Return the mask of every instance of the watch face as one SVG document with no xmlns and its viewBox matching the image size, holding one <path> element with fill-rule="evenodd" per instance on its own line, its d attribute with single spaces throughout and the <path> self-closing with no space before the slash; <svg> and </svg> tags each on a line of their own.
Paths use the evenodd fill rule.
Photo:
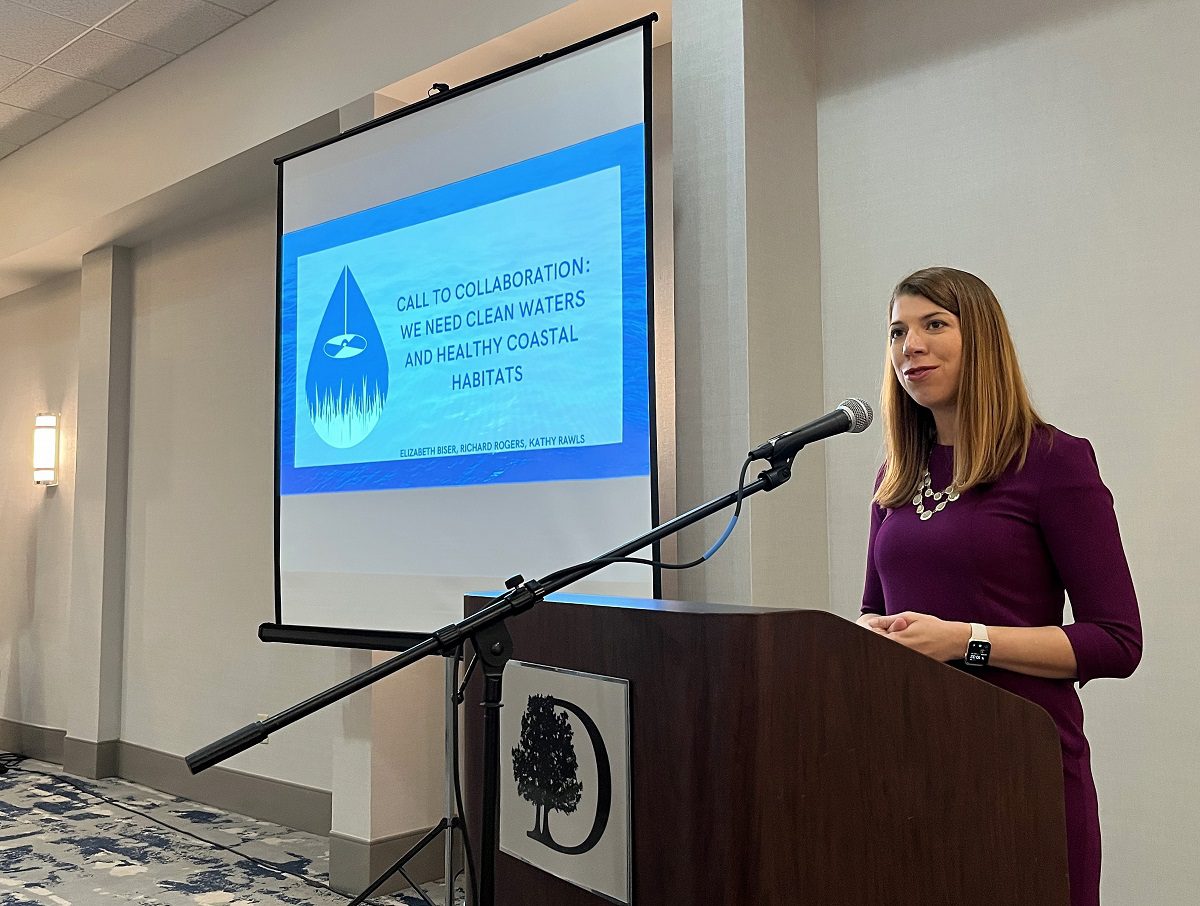
<svg viewBox="0 0 1200 906">
<path fill-rule="evenodd" d="M 969 642 L 967 652 L 965 658 L 965 663 L 969 666 L 985 666 L 988 662 L 990 654 L 990 642 L 984 641 L 973 640 Z"/>
</svg>

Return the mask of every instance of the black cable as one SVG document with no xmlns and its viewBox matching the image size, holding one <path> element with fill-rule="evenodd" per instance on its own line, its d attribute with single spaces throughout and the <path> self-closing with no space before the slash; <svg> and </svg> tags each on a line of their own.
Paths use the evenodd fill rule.
<svg viewBox="0 0 1200 906">
<path fill-rule="evenodd" d="M 14 753 L 4 752 L 0 752 L 0 775 L 6 774 L 10 771 L 15 769 L 25 760 L 25 756 Z"/>
<path fill-rule="evenodd" d="M 581 578 L 592 571 L 592 567 L 601 564 L 630 563 L 679 570 L 692 568 L 702 564 L 711 558 L 723 545 L 730 535 L 740 516 L 744 495 L 746 473 L 754 458 L 747 458 L 741 468 L 736 495 L 734 512 L 721 536 L 700 558 L 684 563 L 672 563 L 636 557 L 600 557 L 564 568 L 551 573 L 540 580 L 541 584 L 547 584 L 578 574 L 577 578 Z M 576 581 L 573 577 L 568 581 Z"/>
<path fill-rule="evenodd" d="M 354 898 L 306 876 L 282 867 L 268 860 L 250 856 L 235 849 L 164 821 L 146 812 L 129 806 L 113 798 L 86 787 L 64 776 L 28 768 L 14 768 L 19 772 L 48 778 L 71 787 L 95 799 L 153 822 L 168 829 L 206 844 L 211 847 L 226 851 L 240 858 L 283 876 L 291 876 L 314 888 L 332 893 L 348 901 Z M 368 899 L 365 903 L 372 903 L 376 906 L 385 905 Z"/>
</svg>

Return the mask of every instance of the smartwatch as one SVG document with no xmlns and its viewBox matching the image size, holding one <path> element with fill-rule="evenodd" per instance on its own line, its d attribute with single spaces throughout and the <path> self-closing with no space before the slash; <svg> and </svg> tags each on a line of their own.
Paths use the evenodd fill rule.
<svg viewBox="0 0 1200 906">
<path fill-rule="evenodd" d="M 987 665 L 990 657 L 991 644 L 988 637 L 986 626 L 979 623 L 970 623 L 971 635 L 963 662 L 969 667 L 982 667 Z"/>
</svg>

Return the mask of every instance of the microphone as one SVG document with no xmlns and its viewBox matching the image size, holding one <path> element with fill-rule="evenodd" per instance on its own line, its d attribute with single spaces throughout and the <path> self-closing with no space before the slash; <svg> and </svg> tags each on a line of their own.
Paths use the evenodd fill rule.
<svg viewBox="0 0 1200 906">
<path fill-rule="evenodd" d="M 847 399 L 831 412 L 793 430 L 779 434 L 750 451 L 747 456 L 752 460 L 763 459 L 775 460 L 792 458 L 797 452 L 808 444 L 842 433 L 860 433 L 870 425 L 873 419 L 872 409 L 865 401 L 858 399 Z"/>
</svg>

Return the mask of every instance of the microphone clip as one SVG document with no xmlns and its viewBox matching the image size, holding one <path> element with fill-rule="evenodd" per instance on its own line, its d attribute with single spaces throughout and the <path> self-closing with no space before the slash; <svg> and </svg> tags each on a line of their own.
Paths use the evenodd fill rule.
<svg viewBox="0 0 1200 906">
<path fill-rule="evenodd" d="M 770 457 L 766 458 L 771 468 L 759 472 L 758 479 L 764 482 L 766 491 L 771 491 L 785 483 L 792 477 L 792 463 L 794 459 L 794 454 L 777 461 Z"/>
</svg>

